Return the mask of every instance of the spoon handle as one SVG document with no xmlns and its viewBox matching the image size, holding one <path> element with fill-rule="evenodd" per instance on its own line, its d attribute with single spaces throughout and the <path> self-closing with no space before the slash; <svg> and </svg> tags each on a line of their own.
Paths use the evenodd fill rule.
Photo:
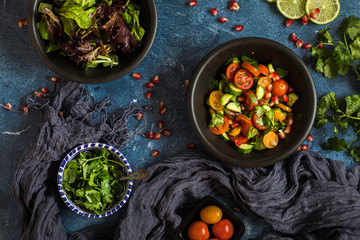
<svg viewBox="0 0 360 240">
<path fill-rule="evenodd" d="M 120 181 L 133 180 L 138 180 L 147 178 L 149 175 L 149 171 L 145 169 L 140 169 L 142 170 L 139 170 L 127 176 L 124 176 L 119 179 Z"/>
</svg>

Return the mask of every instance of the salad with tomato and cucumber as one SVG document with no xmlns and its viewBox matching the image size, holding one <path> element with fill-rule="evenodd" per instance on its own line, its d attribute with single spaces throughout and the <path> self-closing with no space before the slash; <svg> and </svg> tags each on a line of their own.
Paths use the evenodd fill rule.
<svg viewBox="0 0 360 240">
<path fill-rule="evenodd" d="M 289 84 L 286 79 L 288 73 L 286 69 L 279 68 L 275 68 L 272 63 L 264 64 L 259 64 L 256 60 L 243 55 L 241 58 L 234 57 L 228 60 L 226 64 L 226 71 L 220 74 L 220 80 L 214 79 L 211 84 L 209 96 L 207 102 L 211 119 L 209 125 L 211 132 L 221 137 L 224 141 L 233 143 L 238 151 L 245 153 L 249 153 L 254 150 L 258 150 L 271 149 L 276 147 L 280 140 L 286 140 L 287 135 L 290 134 L 294 119 L 292 107 L 300 97 Z"/>
</svg>

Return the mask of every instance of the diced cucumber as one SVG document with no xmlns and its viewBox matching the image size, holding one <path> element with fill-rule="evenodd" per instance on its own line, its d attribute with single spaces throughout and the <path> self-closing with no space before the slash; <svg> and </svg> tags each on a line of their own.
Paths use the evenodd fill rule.
<svg viewBox="0 0 360 240">
<path fill-rule="evenodd" d="M 227 93 L 229 93 L 235 96 L 240 96 L 242 93 L 242 89 L 241 89 L 237 87 L 236 86 L 233 82 L 229 82 L 226 86 L 224 90 Z"/>
<path fill-rule="evenodd" d="M 265 89 L 260 85 L 257 85 L 256 90 L 256 96 L 258 100 L 260 100 L 264 97 L 265 93 Z"/>
<path fill-rule="evenodd" d="M 220 82 L 219 80 L 218 89 L 218 90 L 222 92 L 224 89 L 227 83 L 223 78 Z"/>
<path fill-rule="evenodd" d="M 226 142 L 230 141 L 228 134 L 226 132 L 220 135 L 220 136 L 222 140 Z"/>
<path fill-rule="evenodd" d="M 269 73 L 271 73 L 275 72 L 275 70 L 272 64 L 270 62 L 268 65 Z"/>
<path fill-rule="evenodd" d="M 299 99 L 299 95 L 295 93 L 292 93 L 288 94 L 288 100 L 287 105 L 290 107 L 292 107 L 297 100 Z"/>
<path fill-rule="evenodd" d="M 234 96 L 228 93 L 227 93 L 223 95 L 220 100 L 221 105 L 225 106 L 225 105 L 229 103 L 229 102 Z"/>
<path fill-rule="evenodd" d="M 241 112 L 241 107 L 239 103 L 235 102 L 231 102 L 226 105 L 226 109 L 228 109 L 234 112 Z"/>
<path fill-rule="evenodd" d="M 249 153 L 253 150 L 254 146 L 250 144 L 241 144 L 240 146 L 236 146 L 236 149 L 240 152 L 245 154 Z"/>
</svg>

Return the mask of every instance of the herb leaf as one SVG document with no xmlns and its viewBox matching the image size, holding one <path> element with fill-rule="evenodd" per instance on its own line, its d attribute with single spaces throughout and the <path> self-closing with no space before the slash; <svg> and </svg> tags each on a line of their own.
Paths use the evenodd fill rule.
<svg viewBox="0 0 360 240">
<path fill-rule="evenodd" d="M 324 143 L 323 146 L 324 149 L 327 150 L 342 151 L 347 150 L 349 147 L 347 143 L 343 138 L 339 139 L 339 138 L 335 136 L 331 138 L 328 138 L 327 142 Z"/>
<path fill-rule="evenodd" d="M 216 113 L 212 114 L 212 119 L 209 125 L 209 127 L 215 127 L 215 126 L 219 127 L 223 125 L 224 123 L 224 119 L 223 115 L 222 115 L 218 113 L 214 114 Z"/>
</svg>

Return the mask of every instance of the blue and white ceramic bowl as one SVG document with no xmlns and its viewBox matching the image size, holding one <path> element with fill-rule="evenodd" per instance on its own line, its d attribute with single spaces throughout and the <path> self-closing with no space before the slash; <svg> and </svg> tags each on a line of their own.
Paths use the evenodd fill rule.
<svg viewBox="0 0 360 240">
<path fill-rule="evenodd" d="M 132 172 L 130 165 L 124 156 L 115 148 L 109 145 L 101 143 L 88 143 L 79 146 L 75 148 L 67 154 L 63 161 L 62 161 L 58 171 L 57 182 L 58 189 L 61 197 L 65 203 L 71 210 L 80 215 L 85 217 L 92 218 L 102 218 L 111 215 L 117 211 L 125 204 L 129 197 L 133 186 L 133 180 L 127 181 L 126 185 L 125 190 L 121 196 L 115 201 L 114 201 L 113 205 L 108 208 L 105 213 L 101 215 L 95 214 L 92 212 L 84 210 L 80 208 L 76 205 L 66 196 L 66 192 L 62 185 L 63 177 L 64 170 L 66 166 L 73 158 L 77 156 L 79 152 L 86 152 L 104 148 L 109 150 L 115 159 L 124 164 L 124 171 L 125 175 L 130 175 Z"/>
</svg>

